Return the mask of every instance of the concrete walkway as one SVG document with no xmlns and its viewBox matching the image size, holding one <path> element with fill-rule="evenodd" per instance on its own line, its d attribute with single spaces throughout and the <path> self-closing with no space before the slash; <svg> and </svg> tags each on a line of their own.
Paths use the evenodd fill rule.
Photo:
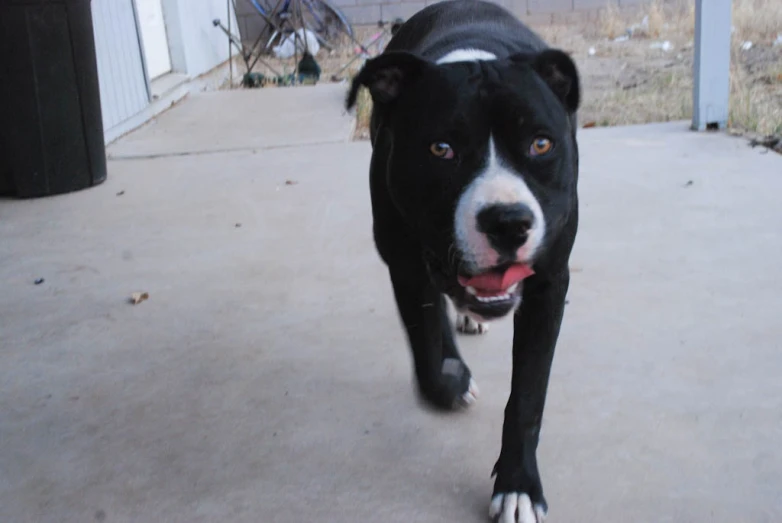
<svg viewBox="0 0 782 523">
<path fill-rule="evenodd" d="M 256 149 L 313 145 L 347 141 L 353 132 L 353 118 L 343 109 L 346 87 L 339 84 L 329 84 L 321 86 L 300 87 L 294 91 L 284 88 L 266 88 L 261 95 L 255 90 L 220 91 L 199 93 L 186 100 L 186 110 L 176 107 L 150 122 L 141 129 L 128 135 L 108 148 L 109 159 L 120 159 L 239 151 Z"/>
<path fill-rule="evenodd" d="M 476 408 L 460 415 L 436 415 L 419 408 L 412 392 L 410 363 L 385 274 L 371 243 L 367 181 L 368 143 L 347 143 L 340 107 L 308 106 L 306 102 L 342 96 L 334 87 L 313 89 L 309 98 L 290 90 L 214 94 L 191 98 L 112 148 L 112 155 L 141 158 L 111 161 L 108 181 L 97 188 L 56 198 L 0 204 L 0 523 L 166 522 L 333 523 L 485 522 L 492 483 L 488 477 L 499 449 L 502 414 L 509 387 L 510 323 L 498 324 L 486 337 L 462 339 L 463 352 L 483 390 Z M 777 522 L 782 520 L 782 353 L 781 298 L 782 157 L 750 149 L 741 139 L 690 133 L 683 123 L 582 131 L 582 226 L 574 257 L 570 301 L 553 373 L 539 459 L 554 523 Z M 254 103 L 256 113 L 275 95 L 321 115 L 301 123 L 277 118 L 283 127 L 334 130 L 306 136 L 296 149 L 267 147 L 282 142 L 261 122 L 239 118 Z M 133 307 L 125 301 L 133 291 L 148 291 L 151 299 Z"/>
</svg>

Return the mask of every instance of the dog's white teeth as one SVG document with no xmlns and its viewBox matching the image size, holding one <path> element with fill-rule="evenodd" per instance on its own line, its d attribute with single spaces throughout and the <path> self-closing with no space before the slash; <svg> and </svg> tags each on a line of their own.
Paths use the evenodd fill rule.
<svg viewBox="0 0 782 523">
<path fill-rule="evenodd" d="M 475 288 L 470 286 L 468 286 L 465 288 L 468 293 L 472 295 L 477 295 L 477 292 Z"/>
<path fill-rule="evenodd" d="M 499 301 L 502 301 L 510 299 L 510 294 L 503 294 L 503 295 L 483 297 L 479 296 L 475 296 L 480 302 L 487 303 Z"/>
<path fill-rule="evenodd" d="M 514 284 L 507 290 L 508 295 L 509 294 L 512 294 L 516 291 L 518 287 L 518 283 Z"/>
</svg>

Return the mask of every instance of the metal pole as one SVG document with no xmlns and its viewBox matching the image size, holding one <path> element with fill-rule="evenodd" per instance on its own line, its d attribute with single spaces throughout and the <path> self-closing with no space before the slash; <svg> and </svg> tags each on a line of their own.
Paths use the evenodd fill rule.
<svg viewBox="0 0 782 523">
<path fill-rule="evenodd" d="M 136 5 L 136 0 L 131 0 L 130 3 L 131 9 L 133 14 L 136 31 L 136 37 L 141 60 L 142 70 L 144 77 L 148 103 L 152 103 L 153 99 L 151 87 L 151 80 L 149 77 L 143 43 L 141 30 L 141 26 L 138 14 L 138 9 Z"/>
<path fill-rule="evenodd" d="M 233 54 L 232 56 L 233 47 L 230 37 L 228 41 L 229 61 L 229 89 L 233 89 Z M 231 22 L 232 18 L 231 7 L 231 0 L 226 0 L 227 15 L 228 21 L 228 32 L 231 33 Z M 240 34 L 240 40 L 241 38 L 241 32 Z"/>
<path fill-rule="evenodd" d="M 732 0 L 696 0 L 694 75 L 692 129 L 698 131 L 723 129 L 727 126 L 729 114 L 730 74 L 730 59 Z"/>
</svg>

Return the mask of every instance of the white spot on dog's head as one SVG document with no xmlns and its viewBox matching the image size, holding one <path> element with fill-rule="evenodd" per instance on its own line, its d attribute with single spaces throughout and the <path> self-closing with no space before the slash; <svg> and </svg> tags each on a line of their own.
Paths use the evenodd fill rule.
<svg viewBox="0 0 782 523">
<path fill-rule="evenodd" d="M 492 53 L 477 49 L 458 49 L 448 53 L 437 60 L 436 63 L 441 64 L 472 61 L 485 61 L 496 60 L 497 56 Z"/>
<path fill-rule="evenodd" d="M 487 236 L 479 230 L 477 222 L 478 214 L 487 207 L 498 204 L 522 204 L 531 210 L 534 220 L 525 242 L 516 252 L 517 261 L 526 262 L 531 260 L 541 245 L 545 234 L 545 219 L 540 204 L 525 182 L 522 176 L 505 165 L 497 153 L 493 140 L 490 136 L 488 147 L 488 157 L 483 170 L 464 191 L 458 202 L 455 215 L 455 233 L 457 246 L 464 257 L 464 261 L 473 271 L 478 272 L 491 268 L 499 263 L 500 255 L 491 245 Z"/>
</svg>

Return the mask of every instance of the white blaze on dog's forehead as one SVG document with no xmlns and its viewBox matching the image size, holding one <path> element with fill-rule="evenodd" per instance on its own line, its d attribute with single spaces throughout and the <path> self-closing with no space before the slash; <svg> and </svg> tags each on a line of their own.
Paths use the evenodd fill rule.
<svg viewBox="0 0 782 523">
<path fill-rule="evenodd" d="M 467 263 L 477 270 L 490 268 L 498 263 L 499 254 L 491 245 L 486 235 L 479 231 L 477 225 L 477 217 L 481 210 L 489 206 L 499 204 L 523 204 L 530 209 L 534 217 L 533 227 L 529 231 L 527 240 L 517 253 L 517 261 L 526 261 L 532 258 L 542 242 L 545 232 L 545 219 L 540 204 L 519 173 L 506 166 L 498 154 L 492 137 L 490 137 L 487 149 L 488 153 L 484 168 L 465 190 L 458 201 L 455 218 L 455 229 L 457 244 Z"/>
<path fill-rule="evenodd" d="M 435 62 L 438 64 L 442 64 L 459 62 L 478 61 L 485 61 L 496 60 L 496 55 L 489 52 L 477 49 L 458 49 L 448 53 L 440 58 Z"/>
</svg>

